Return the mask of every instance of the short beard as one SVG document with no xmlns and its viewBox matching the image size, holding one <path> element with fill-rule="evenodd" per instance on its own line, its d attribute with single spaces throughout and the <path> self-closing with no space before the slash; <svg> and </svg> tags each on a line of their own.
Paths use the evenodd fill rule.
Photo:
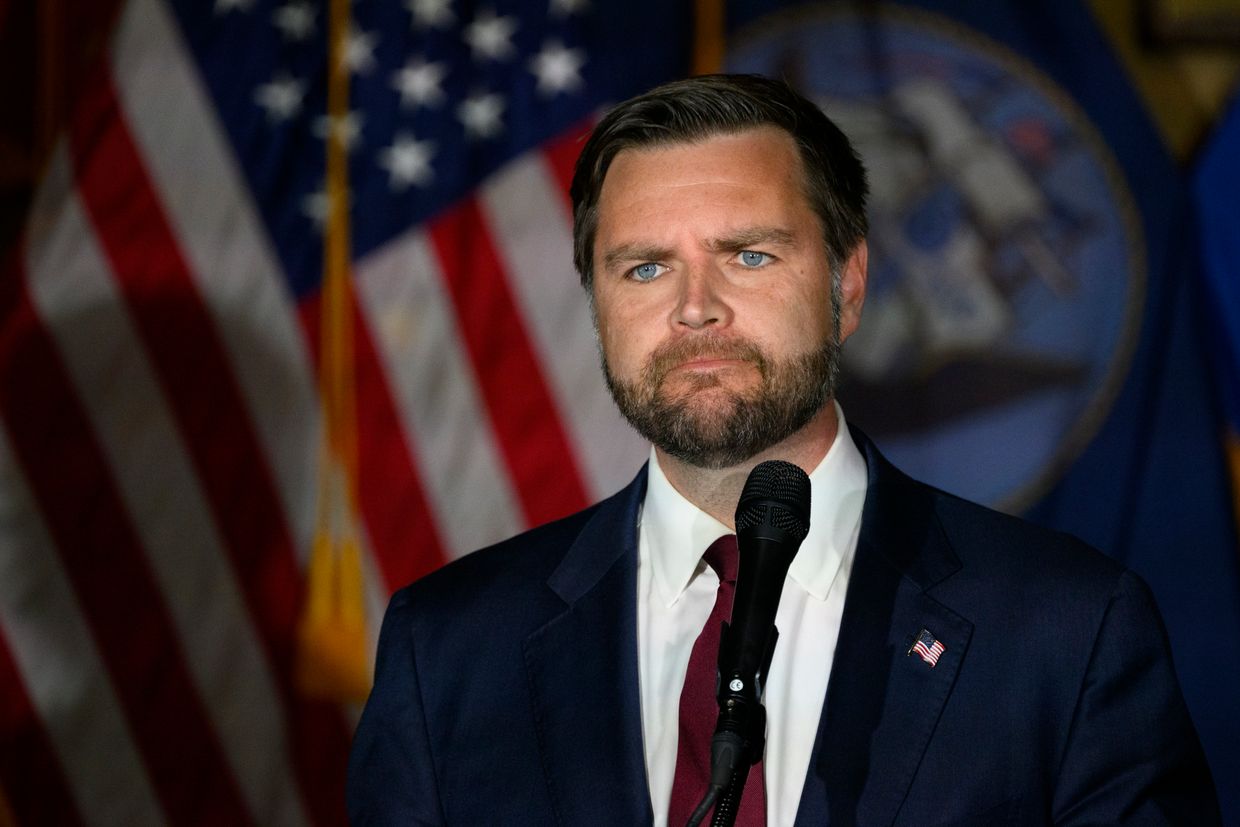
<svg viewBox="0 0 1240 827">
<path fill-rule="evenodd" d="M 802 429 L 834 397 L 839 368 L 838 314 L 833 333 L 815 350 L 783 362 L 770 361 L 753 342 L 704 336 L 684 339 L 661 347 L 652 354 L 636 383 L 627 383 L 614 376 L 604 357 L 603 366 L 606 382 L 621 413 L 640 434 L 664 452 L 692 466 L 708 469 L 721 469 L 741 464 Z M 720 386 L 719 378 L 713 375 L 691 376 L 689 391 L 671 396 L 662 390 L 668 372 L 696 355 L 746 361 L 758 370 L 762 381 L 754 391 L 733 393 L 715 409 L 702 411 L 694 403 L 696 394 Z"/>
</svg>

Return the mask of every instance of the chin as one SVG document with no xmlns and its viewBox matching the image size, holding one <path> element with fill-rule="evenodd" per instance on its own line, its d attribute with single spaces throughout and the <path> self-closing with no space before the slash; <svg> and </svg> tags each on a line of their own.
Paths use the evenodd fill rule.
<svg viewBox="0 0 1240 827">
<path fill-rule="evenodd" d="M 712 404 L 712 400 L 730 400 L 732 404 L 743 404 L 746 397 L 752 397 L 760 392 L 760 378 L 737 375 L 733 371 L 724 376 L 717 372 L 708 373 L 684 373 L 672 378 L 666 379 L 662 384 L 659 395 L 665 402 L 678 403 L 687 402 L 691 400 L 695 403 Z"/>
<path fill-rule="evenodd" d="M 750 404 L 750 400 L 737 393 L 722 391 L 698 395 L 682 407 L 686 422 L 702 433 L 707 434 L 721 433 L 726 431 L 741 409 Z"/>
<path fill-rule="evenodd" d="M 678 407 L 682 409 L 689 420 L 699 427 L 706 428 L 716 427 L 732 418 L 738 410 L 752 403 L 747 395 L 730 389 L 722 388 L 714 388 L 709 390 L 663 397 L 669 407 Z"/>
</svg>

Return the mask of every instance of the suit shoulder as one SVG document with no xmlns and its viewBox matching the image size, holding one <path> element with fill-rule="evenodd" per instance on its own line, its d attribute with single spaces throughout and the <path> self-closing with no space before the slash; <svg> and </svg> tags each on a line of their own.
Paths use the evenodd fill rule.
<svg viewBox="0 0 1240 827">
<path fill-rule="evenodd" d="M 1091 574 L 1114 582 L 1124 569 L 1122 565 L 1073 535 L 1045 527 L 936 489 L 931 489 L 936 500 L 936 512 L 944 529 L 954 541 L 953 545 L 963 553 L 973 556 L 977 553 L 1027 559 L 1043 568 L 1057 569 L 1063 565 L 1082 574 Z"/>
<path fill-rule="evenodd" d="M 871 529 L 887 540 L 917 543 L 917 534 L 938 528 L 964 563 L 980 566 L 984 570 L 993 566 L 1040 571 L 1053 575 L 1067 572 L 1113 584 L 1124 570 L 1120 564 L 1072 535 L 1050 529 L 963 498 L 912 478 L 890 463 L 869 438 L 850 424 L 853 436 L 866 458 L 870 474 L 867 507 Z"/>
<path fill-rule="evenodd" d="M 947 590 L 980 589 L 996 595 L 1010 595 L 1019 603 L 1026 597 L 1093 606 L 1106 602 L 1115 591 L 1126 568 L 1077 538 L 956 496 L 910 477 L 891 464 L 866 436 L 853 428 L 853 437 L 865 455 L 869 472 L 869 486 L 863 518 L 863 531 L 899 568 L 910 567 L 923 576 L 937 580 L 949 575 Z"/>
<path fill-rule="evenodd" d="M 1128 581 L 1144 589 L 1139 577 L 1112 558 L 1070 534 L 1054 530 L 935 489 L 930 489 L 939 526 L 962 565 L 947 590 L 977 587 L 1006 602 L 1005 610 L 1023 609 L 1031 612 L 1053 604 L 1059 611 L 1081 611 L 1080 619 L 1096 618 Z"/>
</svg>

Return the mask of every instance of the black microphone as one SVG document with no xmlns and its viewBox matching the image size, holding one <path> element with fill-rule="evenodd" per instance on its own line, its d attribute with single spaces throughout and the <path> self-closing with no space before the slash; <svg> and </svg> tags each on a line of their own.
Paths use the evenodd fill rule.
<svg viewBox="0 0 1240 827">
<path fill-rule="evenodd" d="M 764 690 L 764 682 L 778 635 L 774 621 L 783 586 L 789 567 L 809 529 L 810 480 L 802 468 L 787 462 L 773 460 L 761 463 L 750 473 L 738 503 L 735 519 L 739 556 L 739 567 L 730 624 L 722 636 L 719 663 L 721 683 L 719 698 L 722 707 L 728 698 L 743 696 L 760 700 Z"/>
<path fill-rule="evenodd" d="M 717 698 L 720 710 L 711 750 L 711 789 L 689 823 L 696 824 L 721 793 L 713 823 L 732 824 L 749 766 L 761 760 L 765 744 L 765 710 L 762 704 L 765 682 L 778 636 L 774 621 L 788 569 L 809 528 L 810 482 L 804 470 L 790 463 L 774 460 L 761 463 L 750 472 L 738 503 L 735 520 L 739 552 L 739 566 L 730 623 L 723 625 L 719 654 Z"/>
</svg>

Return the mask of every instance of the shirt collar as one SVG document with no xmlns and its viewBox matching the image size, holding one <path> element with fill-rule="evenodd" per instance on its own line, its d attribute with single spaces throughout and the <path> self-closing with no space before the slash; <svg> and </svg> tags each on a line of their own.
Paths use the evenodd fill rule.
<svg viewBox="0 0 1240 827">
<path fill-rule="evenodd" d="M 845 560 L 849 559 L 856 545 L 867 482 L 866 462 L 851 437 L 839 405 L 835 403 L 839 426 L 835 439 L 819 465 L 810 473 L 811 491 L 810 529 L 789 570 L 789 576 L 815 598 L 824 601 Z M 684 498 L 665 477 L 652 448 L 648 472 L 648 485 L 642 513 L 643 557 L 649 561 L 658 597 L 670 606 L 677 601 L 697 572 L 703 552 L 713 541 L 730 532 L 729 528 Z"/>
</svg>

